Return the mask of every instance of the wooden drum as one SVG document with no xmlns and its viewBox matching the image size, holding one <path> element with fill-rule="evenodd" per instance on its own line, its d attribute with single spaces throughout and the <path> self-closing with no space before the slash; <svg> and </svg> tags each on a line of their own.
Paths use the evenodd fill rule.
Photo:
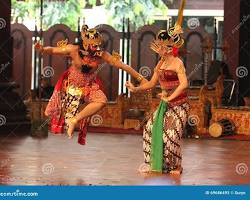
<svg viewBox="0 0 250 200">
<path fill-rule="evenodd" d="M 211 125 L 210 125 L 209 129 L 209 133 L 212 137 L 216 137 L 232 135 L 235 134 L 235 126 L 233 122 L 231 120 L 227 119 L 222 119 L 217 122 L 216 122 Z"/>
</svg>

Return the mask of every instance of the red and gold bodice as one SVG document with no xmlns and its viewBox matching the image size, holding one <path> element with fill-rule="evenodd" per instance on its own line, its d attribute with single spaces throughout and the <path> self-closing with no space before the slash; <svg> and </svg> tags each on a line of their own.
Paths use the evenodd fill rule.
<svg viewBox="0 0 250 200">
<path fill-rule="evenodd" d="M 171 70 L 160 69 L 159 72 L 159 82 L 162 89 L 166 91 L 168 96 L 170 96 L 179 85 L 180 84 L 177 73 Z M 186 90 L 183 90 L 180 95 L 174 99 L 169 102 L 170 106 L 174 106 L 183 104 L 183 103 L 187 102 L 188 99 Z"/>
<path fill-rule="evenodd" d="M 69 86 L 81 90 L 84 96 L 88 95 L 91 90 L 97 90 L 99 89 L 99 85 L 97 83 L 97 73 L 95 72 L 101 63 L 102 61 L 100 57 L 98 57 L 84 56 L 82 60 L 82 65 L 79 69 L 72 65 L 69 69 L 69 73 L 68 77 L 64 81 L 64 86 L 65 92 Z"/>
</svg>

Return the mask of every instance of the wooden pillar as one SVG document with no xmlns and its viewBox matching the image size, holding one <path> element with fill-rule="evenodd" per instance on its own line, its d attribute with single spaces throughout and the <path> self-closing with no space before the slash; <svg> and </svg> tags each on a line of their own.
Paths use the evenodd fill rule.
<svg viewBox="0 0 250 200">
<path fill-rule="evenodd" d="M 26 108 L 21 98 L 15 90 L 18 86 L 12 79 L 12 62 L 13 58 L 12 53 L 13 46 L 12 38 L 10 34 L 11 10 L 11 0 L 1 0 L 0 3 L 0 68 L 0 125 L 1 135 L 5 130 L 8 134 L 10 133 L 14 133 L 17 131 L 24 130 L 30 127 L 30 123 L 26 116 Z"/>
<path fill-rule="evenodd" d="M 249 32 L 250 22 L 250 5 L 249 0 L 224 0 L 224 37 L 228 44 L 228 55 L 227 59 L 230 67 L 231 73 L 236 81 L 239 83 L 238 90 L 237 95 L 238 93 L 238 105 L 243 105 L 242 100 L 245 96 L 250 96 L 250 90 L 249 86 L 250 78 L 250 63 L 249 59 L 250 51 Z"/>
<path fill-rule="evenodd" d="M 227 60 L 229 65 L 231 69 L 230 68 L 231 73 L 235 79 L 237 79 L 235 71 L 236 71 L 236 69 L 239 65 L 239 42 L 240 32 L 238 26 L 240 22 L 240 0 L 224 0 L 224 39 L 229 42 L 228 43 L 229 47 Z"/>
<path fill-rule="evenodd" d="M 208 85 L 208 70 L 209 66 L 211 66 L 212 59 L 212 55 L 213 43 L 211 37 L 205 37 L 203 42 L 202 45 L 202 49 L 204 57 L 204 85 Z"/>
<path fill-rule="evenodd" d="M 250 46 L 250 42 L 249 38 L 250 30 L 250 1 L 248 0 L 241 0 L 240 9 L 240 29 L 239 50 L 239 67 L 236 74 L 237 74 L 239 82 L 239 100 L 241 100 L 246 97 L 250 97 Z"/>
<path fill-rule="evenodd" d="M 5 1 L 0 1 L 0 83 L 3 82 L 8 82 L 8 81 L 11 77 L 12 56 L 12 39 L 10 35 L 10 29 L 11 9 L 11 0 L 3 0 Z"/>
</svg>

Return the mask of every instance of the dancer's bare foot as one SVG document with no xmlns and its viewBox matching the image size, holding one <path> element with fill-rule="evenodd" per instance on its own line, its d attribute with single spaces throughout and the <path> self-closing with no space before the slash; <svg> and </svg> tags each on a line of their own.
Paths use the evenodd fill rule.
<svg viewBox="0 0 250 200">
<path fill-rule="evenodd" d="M 181 167 L 174 170 L 172 170 L 168 173 L 175 175 L 181 175 L 183 170 L 183 168 Z"/>
<path fill-rule="evenodd" d="M 68 125 L 67 134 L 69 139 L 71 139 L 73 137 L 73 133 L 76 125 L 77 123 L 77 122 L 76 118 L 72 118 L 70 119 L 69 119 L 67 123 Z"/>
</svg>

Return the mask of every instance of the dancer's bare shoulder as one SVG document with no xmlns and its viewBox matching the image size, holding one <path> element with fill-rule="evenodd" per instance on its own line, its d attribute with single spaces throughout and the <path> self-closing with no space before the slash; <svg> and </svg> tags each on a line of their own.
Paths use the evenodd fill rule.
<svg viewBox="0 0 250 200">
<path fill-rule="evenodd" d="M 176 73 L 185 73 L 186 72 L 184 64 L 182 60 L 178 57 L 176 57 L 175 60 L 174 69 Z"/>
</svg>

